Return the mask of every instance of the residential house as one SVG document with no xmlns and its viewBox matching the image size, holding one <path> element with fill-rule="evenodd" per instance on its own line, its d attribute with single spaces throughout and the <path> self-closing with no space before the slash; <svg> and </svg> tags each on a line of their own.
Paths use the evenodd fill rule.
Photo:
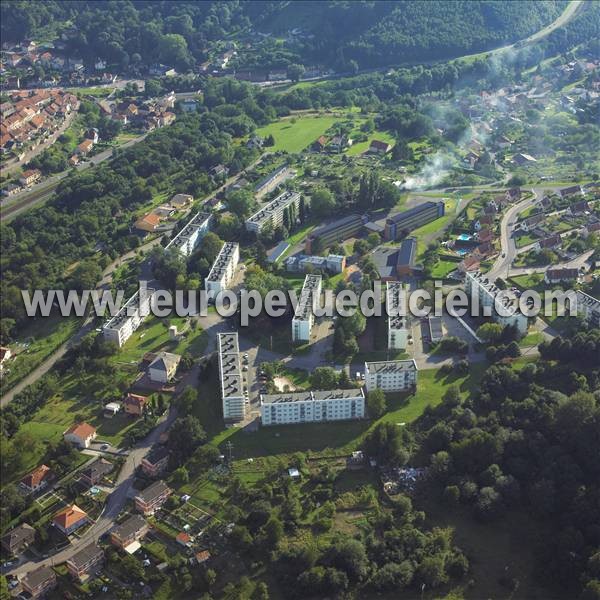
<svg viewBox="0 0 600 600">
<path fill-rule="evenodd" d="M 537 242 L 535 248 L 538 252 L 545 249 L 552 249 L 557 247 L 561 245 L 562 240 L 561 235 L 557 233 L 542 239 Z"/>
<path fill-rule="evenodd" d="M 177 368 L 181 359 L 181 356 L 176 354 L 165 352 L 160 352 L 150 364 L 148 368 L 148 375 L 151 381 L 165 384 L 172 380 L 176 374 Z"/>
<path fill-rule="evenodd" d="M 20 178 L 19 177 L 19 182 L 24 186 L 30 186 L 39 180 L 42 176 L 41 170 L 36 169 L 31 169 L 23 172 Z"/>
<path fill-rule="evenodd" d="M 8 554 L 16 556 L 22 553 L 28 546 L 34 542 L 35 538 L 35 529 L 26 523 L 24 523 L 17 526 L 4 535 L 1 539 L 1 545 Z"/>
<path fill-rule="evenodd" d="M 87 524 L 89 520 L 87 513 L 74 504 L 66 507 L 54 515 L 53 525 L 63 533 L 69 535 L 81 527 Z"/>
<path fill-rule="evenodd" d="M 166 485 L 164 481 L 160 480 L 155 482 L 137 494 L 134 499 L 136 509 L 145 516 L 154 514 L 158 510 L 159 510 L 172 493 L 172 490 Z"/>
<path fill-rule="evenodd" d="M 182 546 L 186 548 L 190 548 L 192 544 L 192 540 L 191 536 L 187 533 L 185 532 L 181 532 L 177 534 L 176 538 L 176 542 Z"/>
<path fill-rule="evenodd" d="M 46 488 L 49 483 L 53 478 L 50 468 L 46 465 L 42 464 L 27 475 L 20 481 L 20 486 L 21 490 L 28 494 L 36 493 Z"/>
<path fill-rule="evenodd" d="M 150 477 L 157 477 L 165 470 L 168 465 L 170 455 L 168 449 L 164 446 L 155 446 L 148 455 L 142 459 L 141 466 L 143 472 Z"/>
<path fill-rule="evenodd" d="M 81 471 L 80 477 L 80 481 L 88 486 L 93 486 L 99 483 L 112 471 L 114 467 L 113 463 L 103 458 L 99 458 L 87 467 Z"/>
<path fill-rule="evenodd" d="M 580 201 L 571 205 L 569 209 L 572 215 L 586 213 L 590 211 L 590 207 L 587 201 Z"/>
<path fill-rule="evenodd" d="M 462 273 L 471 272 L 475 272 L 480 269 L 481 257 L 477 255 L 472 255 L 464 258 L 458 265 L 458 270 Z"/>
<path fill-rule="evenodd" d="M 464 161 L 468 164 L 470 168 L 473 168 L 479 163 L 480 159 L 480 155 L 476 152 L 472 150 L 466 154 Z"/>
<path fill-rule="evenodd" d="M 194 199 L 192 195 L 179 193 L 171 198 L 170 202 L 171 206 L 172 206 L 178 209 L 184 208 L 192 204 Z"/>
<path fill-rule="evenodd" d="M 322 151 L 326 148 L 328 141 L 327 137 L 323 135 L 322 134 L 313 144 L 313 150 L 317 152 L 321 152 Z"/>
<path fill-rule="evenodd" d="M 487 229 L 481 229 L 476 235 L 477 240 L 481 243 L 491 242 L 493 239 L 493 234 L 491 230 Z"/>
<path fill-rule="evenodd" d="M 544 278 L 545 282 L 550 284 L 555 283 L 566 281 L 576 281 L 579 276 L 579 269 L 575 268 L 549 268 L 546 272 Z"/>
<path fill-rule="evenodd" d="M 558 193 L 562 198 L 566 198 L 575 195 L 585 195 L 581 185 L 576 185 L 561 189 Z"/>
<path fill-rule="evenodd" d="M 140 231 L 147 233 L 155 231 L 159 226 L 161 221 L 161 217 L 154 213 L 150 213 L 138 219 L 134 224 L 134 227 Z"/>
<path fill-rule="evenodd" d="M 110 402 L 104 406 L 103 413 L 104 418 L 113 418 L 121 409 L 121 402 Z"/>
<path fill-rule="evenodd" d="M 63 436 L 66 441 L 75 445 L 81 448 L 88 448 L 97 435 L 96 428 L 84 422 L 75 424 L 63 433 Z"/>
<path fill-rule="evenodd" d="M 515 202 L 521 199 L 521 195 L 522 195 L 521 189 L 517 187 L 518 188 L 512 188 L 508 190 L 505 192 L 505 196 L 506 200 L 510 203 Z"/>
<path fill-rule="evenodd" d="M 46 565 L 33 571 L 28 572 L 25 577 L 21 580 L 21 587 L 35 599 L 40 598 L 56 587 L 57 581 L 55 571 Z"/>
<path fill-rule="evenodd" d="M 264 139 L 259 136 L 255 135 L 252 135 L 246 143 L 246 147 L 250 149 L 260 149 L 263 147 L 264 143 Z"/>
<path fill-rule="evenodd" d="M 211 558 L 211 553 L 207 550 L 201 550 L 195 554 L 195 560 L 198 565 L 201 565 L 205 563 Z"/>
<path fill-rule="evenodd" d="M 331 140 L 329 146 L 329 150 L 332 152 L 339 153 L 343 151 L 346 147 L 352 144 L 352 140 L 348 139 L 345 135 L 335 135 Z"/>
<path fill-rule="evenodd" d="M 127 551 L 127 548 L 144 537 L 149 530 L 149 525 L 145 519 L 138 515 L 133 515 L 121 524 L 116 526 L 111 530 L 110 535 L 111 543 L 119 548 Z"/>
<path fill-rule="evenodd" d="M 128 393 L 123 402 L 124 412 L 129 415 L 138 417 L 143 415 L 146 409 L 148 402 L 148 397 L 130 393 Z"/>
<path fill-rule="evenodd" d="M 584 238 L 587 238 L 590 234 L 595 233 L 599 235 L 600 235 L 600 222 L 595 222 L 597 223 L 591 223 L 584 226 L 581 232 Z"/>
<path fill-rule="evenodd" d="M 84 156 L 88 154 L 92 149 L 94 144 L 93 140 L 89 139 L 85 139 L 77 146 L 75 150 L 75 154 L 79 156 Z"/>
<path fill-rule="evenodd" d="M 537 213 L 527 218 L 520 223 L 520 227 L 522 230 L 527 232 L 533 229 L 542 222 L 543 222 L 546 216 L 542 213 Z"/>
<path fill-rule="evenodd" d="M 515 165 L 521 166 L 533 164 L 537 162 L 537 159 L 528 154 L 518 153 L 513 156 L 512 160 Z"/>
<path fill-rule="evenodd" d="M 66 561 L 67 568 L 71 576 L 82 583 L 86 581 L 99 570 L 103 563 L 104 559 L 104 551 L 95 543 L 90 543 Z"/>
<path fill-rule="evenodd" d="M 387 154 L 391 150 L 392 146 L 388 143 L 383 141 L 377 140 L 372 140 L 369 147 L 368 152 L 373 153 L 383 154 Z"/>
</svg>

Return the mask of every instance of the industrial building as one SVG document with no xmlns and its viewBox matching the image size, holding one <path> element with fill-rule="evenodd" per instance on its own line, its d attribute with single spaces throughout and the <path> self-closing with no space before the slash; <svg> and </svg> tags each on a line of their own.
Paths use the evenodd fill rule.
<svg viewBox="0 0 600 600">
<path fill-rule="evenodd" d="M 377 389 L 381 389 L 385 392 L 394 392 L 410 390 L 416 387 L 418 370 L 415 360 L 409 360 L 382 361 L 372 362 L 365 362 L 365 384 L 367 392 Z"/>
<path fill-rule="evenodd" d="M 228 288 L 234 276 L 239 260 L 239 244 L 234 242 L 226 242 L 223 245 L 205 281 L 205 287 L 207 292 L 212 292 L 216 295 L 219 292 Z"/>
<path fill-rule="evenodd" d="M 365 402 L 363 390 L 356 387 L 356 389 L 343 389 L 327 391 L 306 391 L 264 395 L 260 395 L 260 406 L 262 425 L 270 425 L 295 424 L 322 421 L 332 421 L 364 418 L 365 412 Z"/>
<path fill-rule="evenodd" d="M 223 416 L 226 421 L 240 421 L 244 419 L 245 415 L 245 397 L 243 391 L 243 377 L 240 362 L 238 337 L 238 333 L 222 333 L 217 335 L 217 348 L 223 412 Z"/>
<path fill-rule="evenodd" d="M 321 293 L 321 289 L 322 279 L 320 275 L 307 274 L 304 283 L 292 322 L 292 340 L 295 342 L 306 342 L 310 341 L 311 330 L 314 322 L 313 305 L 313 299 L 318 300 Z"/>
<path fill-rule="evenodd" d="M 394 240 L 403 237 L 413 230 L 439 218 L 445 214 L 445 207 L 444 202 L 429 201 L 402 212 L 395 214 L 387 219 L 384 232 L 384 236 L 386 240 Z"/>
<path fill-rule="evenodd" d="M 258 234 L 267 223 L 270 223 L 273 227 L 277 227 L 283 223 L 283 219 L 284 211 L 289 207 L 293 205 L 297 211 L 300 201 L 300 193 L 288 190 L 282 193 L 251 216 L 245 222 L 246 230 Z"/>
</svg>

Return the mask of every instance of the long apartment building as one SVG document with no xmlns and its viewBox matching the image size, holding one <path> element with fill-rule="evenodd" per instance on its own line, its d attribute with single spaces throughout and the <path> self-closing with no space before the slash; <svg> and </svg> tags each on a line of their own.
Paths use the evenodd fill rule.
<svg viewBox="0 0 600 600">
<path fill-rule="evenodd" d="M 394 240 L 407 234 L 411 231 L 428 223 L 446 214 L 444 202 L 428 201 L 405 211 L 393 215 L 386 220 L 384 234 L 385 240 Z"/>
<path fill-rule="evenodd" d="M 518 300 L 511 291 L 501 290 L 491 281 L 484 275 L 479 272 L 472 273 L 468 272 L 465 275 L 465 290 L 469 294 L 477 297 L 479 302 L 479 312 L 485 316 L 489 316 L 496 322 L 503 326 L 511 325 L 516 327 L 521 334 L 526 334 L 528 327 L 528 317 L 518 310 Z M 492 314 L 486 315 L 486 307 Z M 512 314 L 504 313 L 511 310 Z M 498 295 L 502 291 L 502 298 Z"/>
<path fill-rule="evenodd" d="M 258 181 L 254 189 L 257 199 L 271 192 L 286 181 L 295 176 L 295 171 L 294 171 L 285 165 L 269 174 L 265 177 Z"/>
<path fill-rule="evenodd" d="M 243 392 L 243 377 L 240 362 L 239 346 L 237 333 L 222 333 L 217 335 L 217 347 L 223 414 L 224 420 L 229 421 L 240 421 L 244 419 L 245 415 L 245 398 Z"/>
<path fill-rule="evenodd" d="M 295 209 L 298 209 L 300 200 L 300 193 L 288 190 L 278 195 L 276 198 L 261 208 L 245 221 L 246 231 L 258 233 L 269 223 L 276 227 L 282 224 L 284 212 L 287 208 L 293 205 Z"/>
<path fill-rule="evenodd" d="M 305 244 L 305 252 L 308 254 L 318 254 L 336 242 L 341 242 L 347 239 L 354 237 L 360 232 L 364 225 L 363 218 L 357 214 L 352 214 L 315 229 L 307 238 Z"/>
<path fill-rule="evenodd" d="M 387 282 L 386 287 L 386 304 L 388 316 L 388 349 L 393 350 L 402 350 L 406 349 L 408 343 L 409 327 L 408 315 L 399 314 L 397 313 L 402 312 L 400 303 L 401 293 L 403 289 L 403 284 L 399 282 Z"/>
<path fill-rule="evenodd" d="M 578 290 L 576 293 L 578 314 L 592 327 L 600 327 L 600 301 L 587 293 Z"/>
<path fill-rule="evenodd" d="M 156 290 L 152 289 L 147 289 L 143 297 L 138 290 L 121 308 L 118 313 L 104 324 L 103 329 L 103 336 L 108 341 L 115 342 L 120 348 L 138 328 L 150 313 L 150 307 Z"/>
<path fill-rule="evenodd" d="M 205 287 L 207 292 L 211 291 L 216 294 L 222 290 L 226 290 L 233 279 L 239 260 L 239 244 L 234 242 L 226 242 L 223 245 L 205 281 Z"/>
<path fill-rule="evenodd" d="M 377 389 L 381 389 L 385 392 L 394 392 L 410 390 L 416 387 L 418 370 L 415 360 L 409 360 L 384 361 L 370 362 L 365 362 L 365 385 L 368 392 Z"/>
<path fill-rule="evenodd" d="M 292 340 L 295 342 L 306 342 L 310 341 L 311 330 L 314 323 L 313 304 L 313 298 L 317 302 L 321 294 L 322 276 L 307 273 L 297 306 L 292 321 Z"/>
<path fill-rule="evenodd" d="M 213 217 L 210 213 L 197 212 L 175 237 L 172 238 L 165 248 L 166 250 L 175 249 L 186 257 L 191 255 L 201 240 L 210 229 Z"/>
<path fill-rule="evenodd" d="M 260 395 L 260 406 L 262 425 L 298 424 L 302 423 L 357 419 L 365 417 L 365 403 L 364 392 L 361 388 L 354 389 L 342 389 L 326 391 L 307 391 Z"/>
</svg>

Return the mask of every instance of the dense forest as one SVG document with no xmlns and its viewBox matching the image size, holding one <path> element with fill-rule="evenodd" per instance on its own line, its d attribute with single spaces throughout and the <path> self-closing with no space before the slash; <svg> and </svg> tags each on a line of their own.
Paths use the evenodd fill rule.
<svg viewBox="0 0 600 600">
<path fill-rule="evenodd" d="M 2 3 L 2 39 L 15 41 L 44 34 L 49 26 L 64 34 L 67 50 L 83 57 L 89 63 L 101 58 L 122 69 L 145 66 L 161 61 L 183 71 L 207 59 L 215 43 L 227 35 L 231 40 L 252 41 L 253 49 L 248 53 L 240 51 L 237 66 L 286 67 L 292 64 L 325 64 L 339 70 L 438 60 L 484 50 L 527 37 L 557 17 L 567 4 L 564 0 L 554 0 L 514 2 L 482 1 L 374 2 L 200 2 L 71 1 L 57 0 L 45 2 L 35 11 L 30 10 L 30 4 L 21 0 L 8 0 Z M 274 34 L 256 45 L 252 30 Z M 281 35 L 287 36 L 282 44 L 279 39 Z"/>
</svg>

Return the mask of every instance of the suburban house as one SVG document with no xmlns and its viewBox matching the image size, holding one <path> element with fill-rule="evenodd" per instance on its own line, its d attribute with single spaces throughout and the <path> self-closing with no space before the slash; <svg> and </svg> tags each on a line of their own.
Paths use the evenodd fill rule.
<svg viewBox="0 0 600 600">
<path fill-rule="evenodd" d="M 195 558 L 196 562 L 200 565 L 205 563 L 206 562 L 211 558 L 211 553 L 207 550 L 201 550 L 195 554 Z"/>
<path fill-rule="evenodd" d="M 317 138 L 313 144 L 313 149 L 318 152 L 320 152 L 324 150 L 327 145 L 328 141 L 326 137 L 322 135 L 318 138 Z"/>
<path fill-rule="evenodd" d="M 138 515 L 134 515 L 112 529 L 110 536 L 112 544 L 126 551 L 134 544 L 144 537 L 149 530 L 149 525 L 145 519 Z"/>
<path fill-rule="evenodd" d="M 24 186 L 30 186 L 41 178 L 42 174 L 40 170 L 36 169 L 31 169 L 23 172 L 20 178 L 19 177 L 19 182 Z"/>
<path fill-rule="evenodd" d="M 142 416 L 145 410 L 148 403 L 148 397 L 130 393 L 128 393 L 123 402 L 123 406 L 125 414 L 140 417 L 138 416 Z"/>
<path fill-rule="evenodd" d="M 371 153 L 386 154 L 390 151 L 392 147 L 389 143 L 378 140 L 372 140 L 369 147 L 369 152 Z"/>
<path fill-rule="evenodd" d="M 531 231 L 535 227 L 541 223 L 545 219 L 545 215 L 543 213 L 539 213 L 531 216 L 527 218 L 520 223 L 520 228 L 524 231 Z"/>
<path fill-rule="evenodd" d="M 76 155 L 83 156 L 87 155 L 92 149 L 94 144 L 93 140 L 89 139 L 85 139 L 76 147 L 75 152 Z"/>
<path fill-rule="evenodd" d="M 142 459 L 141 466 L 143 472 L 150 477 L 156 477 L 164 471 L 168 464 L 169 460 L 169 452 L 167 448 L 163 446 L 155 446 L 147 456 Z"/>
<path fill-rule="evenodd" d="M 114 466 L 111 462 L 101 458 L 100 458 L 81 471 L 80 481 L 89 486 L 95 485 L 101 482 L 107 474 L 108 474 L 113 470 Z"/>
<path fill-rule="evenodd" d="M 20 555 L 28 546 L 34 542 L 35 538 L 35 529 L 26 523 L 24 523 L 19 525 L 10 531 L 1 538 L 1 546 L 11 555 Z"/>
<path fill-rule="evenodd" d="M 134 224 L 134 227 L 139 230 L 147 233 L 155 231 L 160 225 L 161 217 L 154 213 L 150 213 L 138 219 Z"/>
<path fill-rule="evenodd" d="M 104 418 L 112 418 L 120 412 L 122 406 L 120 402 L 110 402 L 104 406 L 103 413 Z"/>
<path fill-rule="evenodd" d="M 20 482 L 20 487 L 25 493 L 30 494 L 43 490 L 53 478 L 50 468 L 46 465 L 42 464 L 24 477 Z"/>
<path fill-rule="evenodd" d="M 559 191 L 560 197 L 565 198 L 574 195 L 583 195 L 584 193 L 582 188 L 580 185 L 577 185 L 565 188 L 564 188 Z"/>
<path fill-rule="evenodd" d="M 562 237 L 557 233 L 545 238 L 538 241 L 535 246 L 537 251 L 540 251 L 544 249 L 550 249 L 555 248 L 561 245 Z"/>
<path fill-rule="evenodd" d="M 63 433 L 63 436 L 66 441 L 75 445 L 81 448 L 88 448 L 97 435 L 96 428 L 84 422 L 75 424 Z"/>
<path fill-rule="evenodd" d="M 176 542 L 182 546 L 186 547 L 187 548 L 191 547 L 192 538 L 191 537 L 188 533 L 184 532 L 181 532 L 177 534 L 176 538 Z"/>
<path fill-rule="evenodd" d="M 479 255 L 472 255 L 464 258 L 458 265 L 458 270 L 462 273 L 471 272 L 475 272 L 479 270 L 481 262 Z"/>
<path fill-rule="evenodd" d="M 44 566 L 30 572 L 21 580 L 21 584 L 24 590 L 30 594 L 34 598 L 40 598 L 48 592 L 56 587 L 57 580 L 54 570 L 47 566 Z"/>
<path fill-rule="evenodd" d="M 135 496 L 134 500 L 136 509 L 144 515 L 151 515 L 161 508 L 164 503 L 172 493 L 172 490 L 166 485 L 164 481 L 160 480 L 153 483 Z"/>
<path fill-rule="evenodd" d="M 514 164 L 520 166 L 537 163 L 537 159 L 528 154 L 518 153 L 514 155 L 512 160 Z"/>
<path fill-rule="evenodd" d="M 179 193 L 172 197 L 170 201 L 171 206 L 178 208 L 183 208 L 193 203 L 193 195 Z"/>
<path fill-rule="evenodd" d="M 167 383 L 172 380 L 176 373 L 181 357 L 180 355 L 166 352 L 160 352 L 150 364 L 148 368 L 148 375 L 151 381 L 159 383 Z"/>
<path fill-rule="evenodd" d="M 593 233 L 600 234 L 600 222 L 596 222 L 598 223 L 592 223 L 588 224 L 582 228 L 582 234 L 584 238 L 586 238 L 591 234 Z"/>
<path fill-rule="evenodd" d="M 546 271 L 544 279 L 546 283 L 556 283 L 564 281 L 576 281 L 579 276 L 579 270 L 576 268 L 551 268 Z"/>
<path fill-rule="evenodd" d="M 91 543 L 78 552 L 66 561 L 67 568 L 72 577 L 83 583 L 92 575 L 100 569 L 104 560 L 104 551 L 94 543 Z"/>
<path fill-rule="evenodd" d="M 66 535 L 69 535 L 79 528 L 88 523 L 89 519 L 87 514 L 75 504 L 73 504 L 61 510 L 54 516 L 53 525 Z"/>
<path fill-rule="evenodd" d="M 575 203 L 570 206 L 570 211 L 572 215 L 578 214 L 585 213 L 590 211 L 590 207 L 587 201 L 583 200 Z"/>
</svg>

